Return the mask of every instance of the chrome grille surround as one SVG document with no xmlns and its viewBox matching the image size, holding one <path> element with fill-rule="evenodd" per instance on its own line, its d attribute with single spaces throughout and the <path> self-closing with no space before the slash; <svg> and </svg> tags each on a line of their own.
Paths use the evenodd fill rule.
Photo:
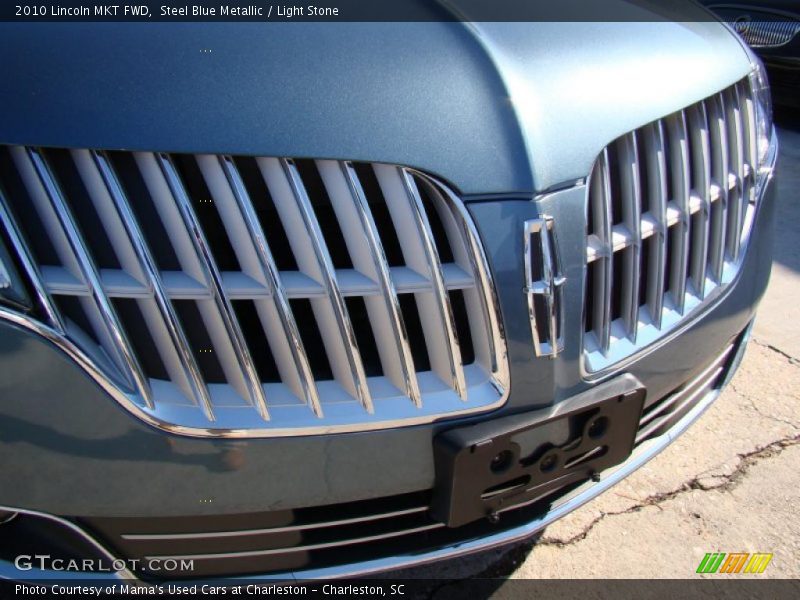
<svg viewBox="0 0 800 600">
<path fill-rule="evenodd" d="M 352 269 L 335 264 L 319 218 L 318 197 L 313 199 L 294 159 L 256 157 L 257 174 L 287 238 L 296 270 L 279 269 L 262 219 L 255 208 L 264 202 L 245 181 L 236 158 L 225 155 L 172 155 L 160 153 L 110 153 L 85 149 L 59 150 L 80 183 L 65 183 L 65 177 L 55 169 L 51 150 L 7 145 L 4 177 L 18 177 L 16 189 L 0 176 L 0 223 L 38 302 L 36 313 L 25 314 L 0 307 L 0 318 L 37 332 L 62 349 L 128 410 L 154 426 L 193 436 L 270 437 L 368 430 L 416 424 L 497 408 L 506 401 L 509 386 L 506 347 L 492 277 L 476 230 L 462 202 L 448 187 L 425 173 L 391 164 L 357 164 L 373 173 L 377 185 L 368 196 L 353 162 L 328 160 L 312 161 L 335 222 L 341 232 Z M 155 248 L 135 203 L 146 201 L 133 193 L 147 195 L 178 266 L 164 269 L 162 250 Z M 134 342 L 137 324 L 121 314 L 119 301 L 135 303 L 165 378 L 148 371 L 144 354 Z M 194 305 L 210 345 L 199 349 L 177 301 Z M 112 259 L 100 253 L 78 210 L 91 212 L 110 243 Z M 356 329 L 374 340 L 380 372 L 367 375 Z M 211 198 L 197 198 L 177 164 L 178 159 L 192 162 Z M 402 249 L 402 265 L 389 265 L 382 241 L 388 227 L 393 229 Z M 411 340 L 401 299 L 410 297 L 424 340 Z M 144 186 L 135 193 L 121 175 L 118 154 L 123 154 Z M 213 353 L 225 380 L 212 382 L 202 368 L 203 352 Z M 29 201 L 43 229 L 34 231 L 19 218 L 20 203 Z M 259 329 L 244 327 L 237 309 L 245 301 L 253 305 Z M 279 380 L 266 380 L 257 363 L 265 351 L 272 357 Z M 200 217 L 203 202 L 213 206 L 221 226 L 214 233 Z M 332 377 L 320 376 L 308 356 L 323 351 Z M 361 323 L 355 325 L 347 305 L 353 298 L 365 303 Z M 44 234 L 55 252 L 46 259 L 30 240 Z M 315 327 L 324 348 L 310 348 L 300 330 Z M 308 302 L 312 315 L 301 322 L 295 316 L 292 301 Z M 67 298 L 84 317 L 80 324 L 67 315 L 60 301 Z M 371 208 L 382 202 L 390 215 L 379 228 Z M 235 258 L 221 257 L 214 235 L 224 237 Z M 473 361 L 462 362 L 465 327 Z M 422 344 L 430 367 L 415 367 Z M 450 304 L 455 293 L 461 294 L 461 313 Z M 431 227 L 434 218 L 439 226 L 438 238 Z M 442 263 L 442 250 L 453 259 Z"/>
<path fill-rule="evenodd" d="M 769 177 L 759 175 L 757 154 L 755 106 L 749 77 L 721 92 L 618 138 L 603 150 L 594 165 L 587 188 L 586 288 L 584 298 L 583 373 L 588 378 L 598 378 L 626 364 L 640 351 L 680 329 L 705 307 L 717 300 L 739 272 L 763 186 Z"/>
</svg>

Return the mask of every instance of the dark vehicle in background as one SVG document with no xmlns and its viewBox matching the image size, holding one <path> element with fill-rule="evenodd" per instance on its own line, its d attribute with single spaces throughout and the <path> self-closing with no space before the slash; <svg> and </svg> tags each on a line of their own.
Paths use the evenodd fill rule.
<svg viewBox="0 0 800 600">
<path fill-rule="evenodd" d="M 717 0 L 704 0 L 705 5 L 733 28 L 765 63 L 775 104 L 800 110 L 800 3 L 795 0 L 759 0 L 755 2 L 721 2 Z"/>
</svg>

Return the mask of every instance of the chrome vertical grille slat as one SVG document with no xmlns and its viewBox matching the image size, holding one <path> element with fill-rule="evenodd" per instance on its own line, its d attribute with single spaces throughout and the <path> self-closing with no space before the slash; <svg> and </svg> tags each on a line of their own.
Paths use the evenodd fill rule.
<svg viewBox="0 0 800 600">
<path fill-rule="evenodd" d="M 609 348 L 611 337 L 611 306 L 613 275 L 613 247 L 612 228 L 613 220 L 611 212 L 611 189 L 608 150 L 604 148 L 593 169 L 589 196 L 590 210 L 594 220 L 589 225 L 597 245 L 597 251 L 592 253 L 595 258 L 594 264 L 589 267 L 594 269 L 595 281 L 595 300 L 589 310 L 591 310 L 594 326 L 592 330 L 601 353 L 606 354 Z"/>
<path fill-rule="evenodd" d="M 298 172 L 293 162 L 283 159 L 281 165 L 289 183 L 309 237 L 321 271 L 322 282 L 328 293 L 328 299 L 334 315 L 338 332 L 342 341 L 356 397 L 366 411 L 370 414 L 374 412 L 374 407 L 355 333 L 345 301 L 340 289 L 331 257 L 315 213 Z"/>
<path fill-rule="evenodd" d="M 428 183 L 429 187 L 443 203 L 443 207 L 449 210 L 451 215 L 451 221 L 456 226 L 452 236 L 460 235 L 462 243 L 454 252 L 457 257 L 463 253 L 464 264 L 469 266 L 475 286 L 467 289 L 468 295 L 466 300 L 476 357 L 481 363 L 490 367 L 491 372 L 498 373 L 497 384 L 507 380 L 506 348 L 501 335 L 502 329 L 501 317 L 492 274 L 476 229 L 469 218 L 466 209 L 451 189 L 438 185 L 431 177 L 419 172 L 414 173 Z M 447 285 L 447 272 L 443 267 L 443 272 Z M 483 294 L 478 290 L 488 290 L 490 294 Z M 478 306 L 470 306 L 476 302 Z"/>
<path fill-rule="evenodd" d="M 210 395 L 188 343 L 186 335 L 169 298 L 160 273 L 149 249 L 144 242 L 144 236 L 131 208 L 130 203 L 106 157 L 101 153 L 91 152 L 91 158 L 113 205 L 116 209 L 121 223 L 125 229 L 125 235 L 118 238 L 118 242 L 130 244 L 146 280 L 152 289 L 154 299 L 172 342 L 172 350 L 176 355 L 176 369 L 182 369 L 184 377 L 183 386 L 179 385 L 201 408 L 209 421 L 215 421 Z M 172 373 L 173 379 L 180 377 Z M 163 352 L 171 352 L 169 348 Z"/>
<path fill-rule="evenodd" d="M 743 99 L 744 105 L 744 117 L 743 121 L 745 136 L 745 154 L 744 154 L 746 169 L 746 183 L 751 185 L 755 177 L 757 161 L 757 151 L 755 107 L 752 92 L 748 83 L 740 82 L 738 85 L 740 99 Z M 747 200 L 752 200 L 748 193 Z"/>
<path fill-rule="evenodd" d="M 706 291 L 707 270 L 709 258 L 709 239 L 711 235 L 711 213 L 710 190 L 706 169 L 708 153 L 704 134 L 706 127 L 702 105 L 691 106 L 687 111 L 687 128 L 690 138 L 689 146 L 691 158 L 689 178 L 692 186 L 691 200 L 699 208 L 692 214 L 691 236 L 691 255 L 689 259 L 689 270 L 692 282 L 696 295 L 701 299 L 705 297 Z"/>
<path fill-rule="evenodd" d="M 343 226 L 350 225 L 351 230 L 345 233 L 347 242 L 355 247 L 350 253 L 356 267 L 378 282 L 382 296 L 367 301 L 367 309 L 370 313 L 370 320 L 378 331 L 377 342 L 384 369 L 397 387 L 405 392 L 415 406 L 422 407 L 422 399 L 407 332 L 398 297 L 374 218 L 353 165 L 347 162 L 321 161 L 320 171 L 330 188 L 339 188 L 341 195 L 331 192 L 336 213 L 346 213 L 349 209 L 355 211 L 355 215 L 342 214 L 339 219 Z"/>
<path fill-rule="evenodd" d="M 399 166 L 327 160 L 57 149 L 41 151 L 23 146 L 0 146 L 3 172 L 17 171 L 23 185 L 0 178 L 0 224 L 34 293 L 36 326 L 78 353 L 81 366 L 128 410 L 153 425 L 192 436 L 270 437 L 368 430 L 415 424 L 491 410 L 505 403 L 509 387 L 507 353 L 491 271 L 469 212 L 455 193 L 430 175 Z M 338 227 L 344 243 L 334 248 L 328 238 Z M 34 235 L 49 237 L 49 247 L 29 244 Z"/>
<path fill-rule="evenodd" d="M 752 220 L 756 167 L 755 117 L 749 78 L 714 95 L 618 138 L 600 152 L 593 168 L 587 191 L 589 211 L 586 245 L 587 290 L 585 297 L 584 370 L 589 374 L 605 371 L 666 334 L 732 281 L 742 260 L 742 249 Z M 614 273 L 614 255 L 622 256 L 623 273 Z M 609 169 L 609 153 L 617 157 L 618 168 Z M 620 298 L 622 306 L 611 317 L 614 298 Z M 634 260 L 637 250 L 647 253 L 647 260 Z M 647 186 L 639 179 L 644 175 Z"/>
<path fill-rule="evenodd" d="M 267 407 L 267 401 L 254 364 L 232 306 L 223 288 L 222 274 L 217 265 L 183 184 L 170 158 L 160 153 L 156 158 L 157 163 L 171 193 L 171 200 L 175 202 L 194 246 L 195 253 L 203 271 L 205 283 L 210 286 L 218 315 L 222 319 L 236 360 L 246 387 L 246 393 L 241 395 L 255 407 L 262 419 L 269 421 L 269 411 Z"/>
<path fill-rule="evenodd" d="M 641 266 L 640 256 L 642 239 L 641 227 L 642 193 L 639 170 L 640 166 L 638 145 L 635 132 L 623 137 L 620 143 L 620 170 L 622 209 L 622 220 L 632 240 L 626 249 L 623 261 L 621 311 L 627 337 L 635 343 L 638 330 L 639 308 L 639 293 Z"/>
<path fill-rule="evenodd" d="M 673 253 L 672 268 L 670 275 L 670 292 L 672 300 L 679 313 L 684 313 L 688 270 L 690 261 L 691 221 L 691 210 L 690 206 L 691 190 L 688 132 L 684 112 L 682 111 L 667 118 L 670 143 L 670 159 L 672 178 L 673 203 L 678 211 L 678 222 L 674 229 L 675 241 Z"/>
<path fill-rule="evenodd" d="M 31 253 L 22 233 L 13 216 L 2 188 L 0 188 L 0 222 L 4 228 L 17 252 L 19 259 L 25 270 L 27 276 L 33 287 L 36 294 L 36 298 L 43 311 L 47 323 L 59 334 L 64 334 L 66 330 L 61 313 L 56 307 L 50 294 L 46 287 L 39 266 Z"/>
<path fill-rule="evenodd" d="M 744 134 L 739 95 L 736 86 L 725 91 L 725 114 L 728 131 L 730 166 L 728 180 L 734 184 L 729 186 L 730 200 L 727 226 L 729 233 L 727 237 L 727 250 L 734 262 L 738 259 L 741 242 L 741 229 L 744 216 L 743 212 L 745 205 L 743 194 L 744 174 Z"/>
<path fill-rule="evenodd" d="M 659 120 L 644 129 L 646 165 L 648 176 L 648 211 L 654 222 L 653 238 L 649 240 L 650 246 L 649 262 L 646 266 L 647 272 L 647 282 L 646 301 L 650 317 L 660 330 L 663 314 L 665 289 L 664 285 L 668 251 L 667 194 L 667 169 L 663 122 Z"/>
<path fill-rule="evenodd" d="M 717 269 L 716 275 L 720 276 L 727 256 L 726 244 L 730 191 L 728 183 L 729 167 L 728 140 L 724 100 L 722 96 L 716 96 L 708 101 L 708 114 L 710 131 L 711 159 L 712 164 L 711 175 L 715 188 L 718 192 L 715 208 L 715 220 L 714 229 L 717 234 L 716 243 L 714 247 L 712 263 Z"/>
</svg>

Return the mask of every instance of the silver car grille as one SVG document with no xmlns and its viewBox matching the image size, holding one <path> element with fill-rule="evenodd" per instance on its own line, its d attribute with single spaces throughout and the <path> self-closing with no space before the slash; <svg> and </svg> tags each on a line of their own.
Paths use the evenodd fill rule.
<svg viewBox="0 0 800 600">
<path fill-rule="evenodd" d="M 731 25 L 742 37 L 749 46 L 760 48 L 769 48 L 781 46 L 790 42 L 796 35 L 800 34 L 800 21 L 787 19 L 783 20 L 777 20 L 781 17 L 776 17 L 776 20 L 751 21 L 747 20 L 734 21 Z"/>
<path fill-rule="evenodd" d="M 713 96 L 618 138 L 603 150 L 595 163 L 588 186 L 584 347 L 584 371 L 595 374 L 617 364 L 675 328 L 722 291 L 734 279 L 739 267 L 754 215 L 756 148 L 754 104 L 747 79 Z"/>
<path fill-rule="evenodd" d="M 261 157 L 55 150 L 10 145 L 0 149 L 0 218 L 40 305 L 36 327 L 76 359 L 129 410 L 155 425 L 194 435 L 290 435 L 362 430 L 425 422 L 446 416 L 489 410 L 505 402 L 508 386 L 508 366 L 491 276 L 476 231 L 462 203 L 446 186 L 422 173 L 394 165 Z M 30 325 L 31 318 L 3 312 L 3 316 Z"/>
</svg>

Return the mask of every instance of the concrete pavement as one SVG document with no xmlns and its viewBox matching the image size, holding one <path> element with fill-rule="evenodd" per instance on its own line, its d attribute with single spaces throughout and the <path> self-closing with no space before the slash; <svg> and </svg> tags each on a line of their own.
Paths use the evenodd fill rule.
<svg viewBox="0 0 800 600">
<path fill-rule="evenodd" d="M 754 335 L 756 339 L 769 344 L 795 359 L 800 359 L 800 282 L 800 116 L 784 117 L 788 127 L 781 128 L 779 132 L 780 153 L 778 179 L 778 202 L 776 218 L 774 260 L 769 288 L 762 302 L 754 326 Z"/>
</svg>

